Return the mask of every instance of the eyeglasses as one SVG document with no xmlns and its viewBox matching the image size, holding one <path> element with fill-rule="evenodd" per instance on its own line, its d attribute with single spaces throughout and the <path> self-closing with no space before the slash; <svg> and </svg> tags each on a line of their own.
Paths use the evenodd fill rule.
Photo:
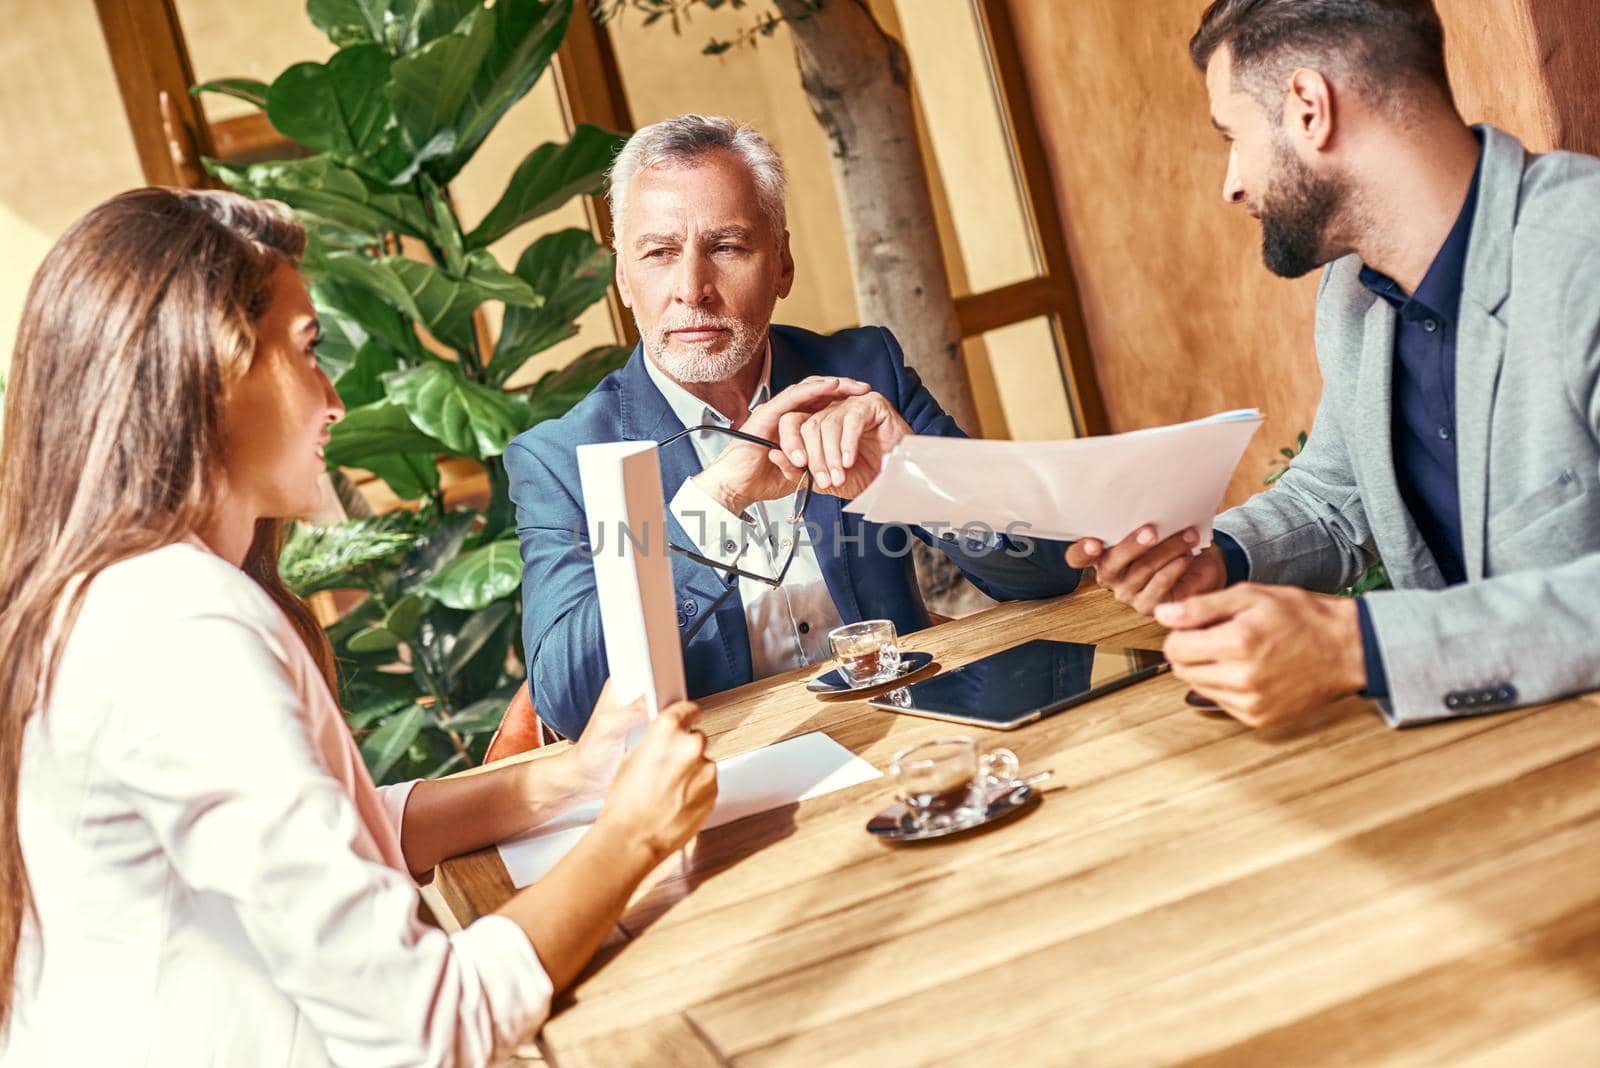
<svg viewBox="0 0 1600 1068">
<path fill-rule="evenodd" d="M 691 640 L 705 624 L 738 588 L 737 578 L 747 578 L 775 589 L 781 586 L 798 550 L 807 507 L 811 493 L 811 474 L 806 469 L 799 480 L 794 510 L 784 522 L 790 529 L 787 537 L 780 540 L 780 545 L 787 544 L 787 552 L 775 575 L 764 575 L 745 570 L 733 564 L 711 559 L 694 550 L 669 542 L 668 550 L 719 571 L 727 584 L 726 588 L 685 634 L 683 639 L 685 643 Z M 658 448 L 664 448 L 699 431 L 720 433 L 752 444 L 775 450 L 780 448 L 778 443 L 728 427 L 711 424 L 700 424 L 676 433 L 658 443 Z M 749 543 L 741 534 L 740 557 Z"/>
</svg>

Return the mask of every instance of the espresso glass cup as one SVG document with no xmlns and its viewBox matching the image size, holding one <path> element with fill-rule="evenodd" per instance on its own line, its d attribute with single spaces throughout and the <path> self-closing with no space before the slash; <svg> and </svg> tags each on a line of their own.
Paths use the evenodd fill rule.
<svg viewBox="0 0 1600 1068">
<path fill-rule="evenodd" d="M 839 663 L 845 682 L 852 687 L 860 687 L 894 679 L 899 675 L 900 659 L 895 625 L 891 620 L 880 619 L 848 624 L 831 630 L 828 635 L 831 648 Z"/>
<path fill-rule="evenodd" d="M 923 828 L 960 823 L 979 818 L 987 811 L 987 795 L 990 790 L 1015 779 L 1019 765 L 1015 753 L 1002 747 L 981 754 L 977 741 L 970 737 L 957 737 L 924 743 L 898 752 L 891 762 L 891 773 L 896 783 L 898 796 L 917 826 Z"/>
</svg>

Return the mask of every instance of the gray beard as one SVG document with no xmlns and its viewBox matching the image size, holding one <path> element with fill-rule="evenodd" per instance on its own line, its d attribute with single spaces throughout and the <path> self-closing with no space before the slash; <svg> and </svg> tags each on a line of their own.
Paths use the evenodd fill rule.
<svg viewBox="0 0 1600 1068">
<path fill-rule="evenodd" d="M 724 381 L 732 378 L 747 366 L 760 352 L 764 338 L 762 334 L 735 320 L 717 320 L 714 325 L 728 328 L 731 332 L 729 343 L 723 351 L 713 354 L 692 354 L 675 351 L 667 344 L 664 330 L 658 337 L 644 340 L 648 355 L 671 379 L 684 384 L 700 384 Z"/>
</svg>

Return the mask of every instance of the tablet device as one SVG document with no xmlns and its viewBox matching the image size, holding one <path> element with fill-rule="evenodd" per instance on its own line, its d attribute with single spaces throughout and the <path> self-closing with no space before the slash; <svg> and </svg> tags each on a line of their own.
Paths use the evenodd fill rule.
<svg viewBox="0 0 1600 1068">
<path fill-rule="evenodd" d="M 995 653 L 956 669 L 885 693 L 869 702 L 873 707 L 1000 730 L 1013 729 L 1167 670 L 1169 666 L 1160 652 L 1037 639 Z"/>
</svg>

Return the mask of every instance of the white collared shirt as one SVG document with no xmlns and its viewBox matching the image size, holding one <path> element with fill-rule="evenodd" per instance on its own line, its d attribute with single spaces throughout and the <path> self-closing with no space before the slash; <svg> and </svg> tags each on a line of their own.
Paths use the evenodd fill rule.
<svg viewBox="0 0 1600 1068">
<path fill-rule="evenodd" d="M 781 586 L 776 588 L 741 576 L 738 581 L 749 639 L 754 679 L 829 659 L 828 632 L 843 622 L 823 579 L 814 546 L 801 527 L 791 523 L 797 494 L 751 505 L 750 524 L 733 514 L 690 479 L 674 495 L 668 507 L 703 556 L 758 574 L 775 575 L 790 550 L 790 540 L 798 536 L 800 543 Z M 646 358 L 646 371 L 684 427 L 704 425 L 731 427 L 733 422 L 677 383 Z M 689 435 L 703 467 L 713 462 L 734 439 L 716 432 Z M 767 344 L 760 384 L 749 406 L 751 410 L 770 398 L 771 347 Z"/>
</svg>

